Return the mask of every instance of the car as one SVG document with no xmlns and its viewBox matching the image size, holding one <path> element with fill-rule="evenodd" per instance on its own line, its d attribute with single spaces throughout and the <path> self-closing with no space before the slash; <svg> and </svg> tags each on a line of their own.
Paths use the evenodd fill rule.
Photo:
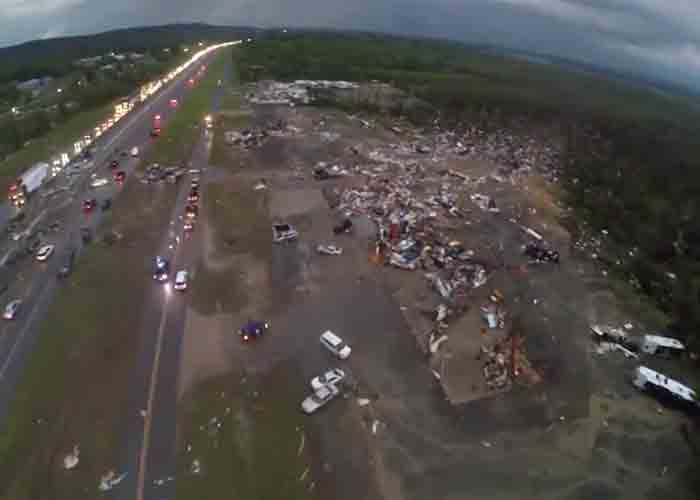
<svg viewBox="0 0 700 500">
<path fill-rule="evenodd" d="M 327 349 L 337 357 L 342 360 L 347 359 L 351 353 L 351 349 L 348 345 L 344 343 L 342 339 L 331 331 L 327 329 L 320 337 L 320 343 Z"/>
<path fill-rule="evenodd" d="M 188 197 L 188 201 L 191 203 L 197 203 L 195 202 L 199 201 L 199 196 L 198 192 L 195 191 L 190 193 Z"/>
<path fill-rule="evenodd" d="M 336 256 L 342 255 L 343 249 L 339 247 L 332 245 L 327 245 L 319 244 L 317 247 L 317 252 L 321 254 L 327 255 Z"/>
<path fill-rule="evenodd" d="M 327 385 L 331 385 L 336 386 L 345 379 L 345 373 L 343 370 L 335 368 L 336 369 L 331 369 L 320 375 L 312 379 L 310 383 L 312 390 L 317 391 L 322 387 Z"/>
<path fill-rule="evenodd" d="M 198 178 L 193 178 L 191 181 L 191 186 L 194 190 L 195 189 L 199 188 L 200 184 L 200 182 Z"/>
<path fill-rule="evenodd" d="M 37 252 L 35 258 L 39 261 L 44 261 L 48 260 L 53 253 L 55 248 L 55 245 L 48 244 L 50 245 L 45 245 L 40 248 Z"/>
<path fill-rule="evenodd" d="M 113 178 L 115 182 L 121 183 L 125 181 L 126 177 L 126 172 L 121 170 L 114 172 Z"/>
<path fill-rule="evenodd" d="M 197 175 L 201 173 L 201 169 L 195 168 L 190 168 L 188 171 L 189 174 L 193 175 Z"/>
<path fill-rule="evenodd" d="M 264 321 L 254 320 L 250 320 L 239 329 L 238 333 L 242 340 L 246 342 L 260 337 L 264 335 L 268 331 L 269 327 L 269 323 Z"/>
<path fill-rule="evenodd" d="M 68 255 L 63 265 L 59 269 L 57 275 L 60 278 L 67 278 L 72 271 L 74 261 L 75 257 L 75 249 L 68 254 Z"/>
<path fill-rule="evenodd" d="M 82 241 L 86 244 L 90 242 L 92 239 L 92 232 L 90 228 L 86 226 L 84 226 L 80 228 L 80 233 Z"/>
<path fill-rule="evenodd" d="M 103 177 L 101 177 L 94 179 L 90 184 L 91 188 L 96 188 L 104 186 L 108 184 L 108 179 Z"/>
<path fill-rule="evenodd" d="M 183 228 L 185 232 L 190 232 L 194 230 L 194 222 L 190 220 L 189 220 L 185 222 Z"/>
<path fill-rule="evenodd" d="M 109 167 L 111 169 L 115 169 L 119 167 L 119 161 L 115 159 L 110 162 Z"/>
<path fill-rule="evenodd" d="M 125 150 L 121 150 L 120 152 L 120 156 L 122 157 L 126 157 L 128 156 L 128 152 Z"/>
<path fill-rule="evenodd" d="M 22 304 L 22 300 L 16 299 L 7 304 L 4 310 L 3 314 L 3 318 L 9 320 L 15 319 Z"/>
<path fill-rule="evenodd" d="M 181 270 L 176 273 L 174 285 L 175 290 L 183 291 L 187 289 L 188 285 L 188 280 L 189 274 L 187 270 Z"/>
<path fill-rule="evenodd" d="M 111 198 L 106 198 L 108 199 L 103 200 L 100 207 L 102 209 L 101 210 L 105 211 L 110 209 L 112 205 L 112 201 Z"/>
<path fill-rule="evenodd" d="M 186 208 L 186 216 L 191 219 L 193 219 L 197 217 L 198 213 L 198 206 L 193 204 L 189 204 Z"/>
<path fill-rule="evenodd" d="M 173 98 L 169 101 L 170 106 L 173 108 L 177 107 L 178 102 L 177 99 Z"/>
<path fill-rule="evenodd" d="M 83 201 L 82 208 L 85 213 L 89 213 L 90 212 L 97 206 L 97 202 L 96 199 L 92 198 L 93 199 L 87 199 Z"/>
<path fill-rule="evenodd" d="M 157 256 L 155 270 L 153 274 L 153 279 L 159 282 L 165 282 L 168 280 L 169 270 L 169 264 L 168 260 L 160 256 Z"/>
<path fill-rule="evenodd" d="M 338 388 L 333 385 L 324 385 L 302 401 L 301 406 L 303 412 L 307 414 L 311 414 L 315 412 L 339 395 L 340 392 Z"/>
<path fill-rule="evenodd" d="M 139 153 L 139 148 L 135 146 L 133 148 L 132 146 L 130 153 L 132 157 L 138 157 Z"/>
<path fill-rule="evenodd" d="M 161 129 L 159 128 L 153 128 L 150 133 L 151 137 L 156 137 L 160 136 L 161 132 Z"/>
</svg>

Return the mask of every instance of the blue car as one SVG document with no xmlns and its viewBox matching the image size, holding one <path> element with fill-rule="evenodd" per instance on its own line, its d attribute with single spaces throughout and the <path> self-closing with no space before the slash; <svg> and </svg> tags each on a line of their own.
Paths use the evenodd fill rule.
<svg viewBox="0 0 700 500">
<path fill-rule="evenodd" d="M 255 339 L 264 335 L 269 328 L 269 323 L 263 321 L 251 320 L 241 327 L 239 331 L 239 335 L 243 341 L 249 341 Z"/>
</svg>

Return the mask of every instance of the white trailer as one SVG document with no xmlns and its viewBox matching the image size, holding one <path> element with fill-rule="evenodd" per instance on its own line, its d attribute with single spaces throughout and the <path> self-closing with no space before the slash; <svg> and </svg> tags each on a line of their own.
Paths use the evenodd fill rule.
<svg viewBox="0 0 700 500">
<path fill-rule="evenodd" d="M 635 371 L 635 378 L 632 383 L 641 390 L 660 396 L 670 397 L 678 401 L 691 406 L 697 408 L 699 404 L 697 393 L 692 389 L 679 382 L 668 377 L 645 366 L 638 366 Z"/>
<path fill-rule="evenodd" d="M 9 196 L 11 201 L 15 206 L 20 207 L 25 204 L 27 196 L 36 191 L 46 180 L 49 177 L 51 168 L 48 163 L 42 162 L 36 164 L 22 174 L 15 184 L 11 185 Z"/>
<path fill-rule="evenodd" d="M 680 354 L 686 349 L 684 344 L 678 340 L 670 337 L 655 335 L 643 335 L 640 344 L 640 350 L 647 354 L 667 356 Z"/>
</svg>

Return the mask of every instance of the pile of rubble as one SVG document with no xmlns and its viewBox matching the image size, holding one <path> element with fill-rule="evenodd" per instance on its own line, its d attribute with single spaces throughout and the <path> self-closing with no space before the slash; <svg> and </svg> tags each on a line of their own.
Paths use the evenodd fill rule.
<svg viewBox="0 0 700 500">
<path fill-rule="evenodd" d="M 306 104 L 313 102 L 313 94 L 309 91 L 318 90 L 348 90 L 358 88 L 357 84 L 345 81 L 307 80 L 298 80 L 289 83 L 283 82 L 270 82 L 267 86 L 259 85 L 256 87 L 255 92 L 250 93 L 247 97 L 250 102 L 254 104 L 283 104 L 287 105 Z"/>
</svg>

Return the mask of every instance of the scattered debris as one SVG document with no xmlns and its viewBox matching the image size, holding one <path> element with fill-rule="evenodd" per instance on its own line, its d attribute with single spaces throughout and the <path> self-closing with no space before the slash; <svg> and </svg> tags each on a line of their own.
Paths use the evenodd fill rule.
<svg viewBox="0 0 700 500">
<path fill-rule="evenodd" d="M 124 473 L 119 475 L 114 470 L 110 470 L 100 478 L 99 491 L 110 491 L 113 487 L 118 485 L 126 476 L 128 474 Z"/>
<path fill-rule="evenodd" d="M 317 247 L 317 252 L 324 255 L 337 256 L 342 255 L 343 249 L 339 247 L 333 245 L 329 245 L 319 244 Z"/>
<path fill-rule="evenodd" d="M 272 228 L 273 234 L 273 242 L 278 243 L 296 240 L 298 237 L 298 232 L 292 225 L 288 224 L 273 224 Z"/>
<path fill-rule="evenodd" d="M 64 467 L 66 470 L 70 470 L 74 468 L 78 465 L 79 461 L 79 457 L 80 451 L 78 445 L 75 445 L 70 453 L 65 456 L 63 462 Z"/>
</svg>

